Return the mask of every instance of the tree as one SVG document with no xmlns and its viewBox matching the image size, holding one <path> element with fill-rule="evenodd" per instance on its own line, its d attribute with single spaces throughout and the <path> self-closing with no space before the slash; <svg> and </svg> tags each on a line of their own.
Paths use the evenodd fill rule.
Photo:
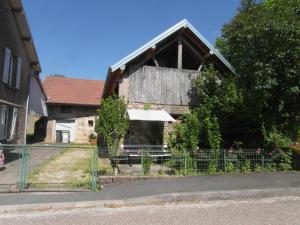
<svg viewBox="0 0 300 225">
<path fill-rule="evenodd" d="M 119 98 L 115 95 L 112 95 L 103 100 L 102 100 L 100 108 L 97 110 L 98 116 L 96 123 L 95 130 L 98 134 L 102 135 L 109 150 L 110 156 L 116 156 L 117 152 L 121 138 L 123 137 L 126 131 L 128 126 L 128 122 L 126 110 L 127 110 L 127 105 L 123 98 Z"/>
<path fill-rule="evenodd" d="M 300 126 L 300 62 L 299 58 L 300 54 L 300 7 L 299 0 L 267 0 L 258 2 L 249 0 L 244 0 L 237 15 L 227 24 L 223 27 L 221 37 L 217 40 L 216 45 L 222 53 L 232 64 L 235 68 L 237 73 L 237 83 L 243 96 L 245 105 L 244 116 L 249 121 L 248 126 L 248 130 L 263 137 L 263 128 L 270 131 L 276 128 L 279 132 L 287 135 L 296 134 Z"/>
<path fill-rule="evenodd" d="M 201 140 L 200 146 L 218 149 L 220 148 L 220 141 L 223 140 L 223 145 L 229 145 L 237 139 L 236 135 L 239 131 L 240 126 L 238 115 L 244 115 L 240 112 L 243 108 L 243 99 L 239 89 L 238 91 L 236 78 L 231 74 L 223 74 L 212 65 L 207 65 L 197 77 L 193 81 L 193 87 L 196 92 L 198 103 L 193 107 L 193 111 L 198 115 L 198 119 L 202 124 L 202 129 L 200 134 Z M 239 124 L 239 126 L 233 126 L 234 123 Z M 211 140 L 220 140 L 216 142 Z"/>
</svg>

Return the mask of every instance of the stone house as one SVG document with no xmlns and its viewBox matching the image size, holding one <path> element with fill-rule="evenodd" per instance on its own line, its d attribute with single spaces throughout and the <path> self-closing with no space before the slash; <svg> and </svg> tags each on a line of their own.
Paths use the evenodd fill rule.
<svg viewBox="0 0 300 225">
<path fill-rule="evenodd" d="M 45 142 L 54 143 L 76 143 L 83 144 L 89 142 L 89 135 L 94 132 L 96 116 L 96 110 L 99 108 L 104 85 L 104 81 L 98 80 L 89 80 L 51 76 L 46 76 L 43 82 L 44 88 L 47 95 L 47 102 L 46 102 L 48 113 Z"/>
<path fill-rule="evenodd" d="M 26 128 L 28 115 L 29 95 L 29 88 L 31 80 L 38 77 L 41 70 L 38 57 L 35 48 L 32 36 L 25 14 L 22 4 L 20 0 L 0 0 L 0 143 L 17 143 L 21 144 L 26 143 Z"/>
<path fill-rule="evenodd" d="M 189 113 L 189 105 L 192 105 L 196 100 L 191 87 L 191 81 L 193 77 L 201 72 L 201 70 L 206 63 L 212 63 L 223 72 L 235 72 L 229 63 L 187 20 L 183 20 L 159 35 L 138 49 L 116 63 L 109 67 L 103 94 L 104 98 L 115 92 L 118 96 L 123 96 L 128 103 L 129 128 L 124 140 L 124 145 L 162 145 L 166 144 L 166 134 L 171 130 L 174 123 L 182 114 Z"/>
</svg>

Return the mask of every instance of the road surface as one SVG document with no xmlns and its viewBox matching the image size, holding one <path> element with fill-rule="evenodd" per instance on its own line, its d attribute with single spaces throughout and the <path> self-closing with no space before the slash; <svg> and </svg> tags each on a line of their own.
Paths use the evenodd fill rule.
<svg viewBox="0 0 300 225">
<path fill-rule="evenodd" d="M 123 207 L 118 207 L 118 205 L 114 205 L 104 208 L 67 209 L 58 211 L 53 210 L 47 211 L 23 212 L 16 212 L 12 214 L 4 213 L 0 215 L 0 225 L 7 225 L 11 224 L 18 225 L 41 225 L 66 225 L 70 224 L 75 225 L 80 225 L 84 224 L 95 225 L 115 224 L 120 225 L 146 224 L 153 225 L 172 224 L 176 225 L 203 224 L 209 225 L 213 224 L 232 225 L 280 225 L 291 224 L 296 225 L 300 224 L 300 197 L 279 197 L 273 198 L 238 201 L 219 201 L 158 205 Z"/>
</svg>

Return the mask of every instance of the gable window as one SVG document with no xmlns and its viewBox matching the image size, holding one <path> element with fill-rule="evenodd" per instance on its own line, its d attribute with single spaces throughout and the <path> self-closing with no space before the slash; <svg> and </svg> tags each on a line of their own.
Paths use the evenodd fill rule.
<svg viewBox="0 0 300 225">
<path fill-rule="evenodd" d="M 22 59 L 14 54 L 13 54 L 9 48 L 5 48 L 4 54 L 4 60 L 2 77 L 2 81 L 12 88 L 20 89 L 21 72 L 22 66 Z"/>
<path fill-rule="evenodd" d="M 61 106 L 60 111 L 62 113 L 72 113 L 72 106 Z"/>
</svg>

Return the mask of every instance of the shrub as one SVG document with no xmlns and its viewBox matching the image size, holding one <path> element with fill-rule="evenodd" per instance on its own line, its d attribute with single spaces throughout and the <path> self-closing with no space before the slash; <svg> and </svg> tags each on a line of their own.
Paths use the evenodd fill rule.
<svg viewBox="0 0 300 225">
<path fill-rule="evenodd" d="M 251 172 L 250 161 L 248 158 L 247 160 L 245 160 L 243 165 L 242 166 L 242 172 L 247 173 Z"/>
<path fill-rule="evenodd" d="M 207 171 L 207 173 L 213 175 L 213 174 L 217 174 L 217 161 L 214 159 L 212 159 L 209 163 Z"/>
<path fill-rule="evenodd" d="M 95 133 L 90 133 L 89 138 L 90 139 L 96 139 L 97 137 Z"/>
<path fill-rule="evenodd" d="M 172 155 L 170 160 L 166 163 L 166 167 L 167 166 L 174 169 L 176 174 L 181 175 L 191 175 L 196 173 L 197 163 L 197 161 L 186 151 L 177 151 L 173 150 L 171 154 Z"/>
<path fill-rule="evenodd" d="M 190 114 L 186 114 L 181 117 L 182 122 L 180 124 L 176 124 L 173 129 L 173 130 L 170 134 L 168 141 L 168 146 L 172 149 L 174 149 L 182 151 L 190 150 L 194 150 L 198 147 L 199 141 L 200 124 L 197 115 L 194 113 Z"/>
<path fill-rule="evenodd" d="M 226 165 L 226 172 L 229 173 L 233 173 L 235 171 L 235 167 L 233 163 L 232 162 L 227 160 Z"/>
<path fill-rule="evenodd" d="M 264 171 L 263 167 L 257 164 L 256 164 L 254 168 L 254 172 L 263 172 Z"/>
<path fill-rule="evenodd" d="M 143 171 L 143 175 L 147 175 L 149 174 L 152 163 L 153 163 L 152 160 L 151 156 L 147 155 L 149 154 L 144 154 L 142 164 Z"/>
<path fill-rule="evenodd" d="M 273 154 L 273 158 L 274 162 L 276 165 L 276 169 L 280 171 L 286 171 L 291 169 L 292 158 L 291 157 L 292 154 L 290 150 L 286 152 L 280 149 L 276 149 Z"/>
<path fill-rule="evenodd" d="M 272 157 L 272 165 L 268 165 L 271 166 L 276 170 L 283 171 L 289 170 L 293 167 L 291 167 L 292 161 L 292 155 L 291 151 L 290 146 L 292 142 L 290 139 L 283 134 L 279 132 L 275 129 L 272 130 L 274 131 L 265 133 L 265 142 L 266 148 L 270 149 L 269 156 Z"/>
</svg>

